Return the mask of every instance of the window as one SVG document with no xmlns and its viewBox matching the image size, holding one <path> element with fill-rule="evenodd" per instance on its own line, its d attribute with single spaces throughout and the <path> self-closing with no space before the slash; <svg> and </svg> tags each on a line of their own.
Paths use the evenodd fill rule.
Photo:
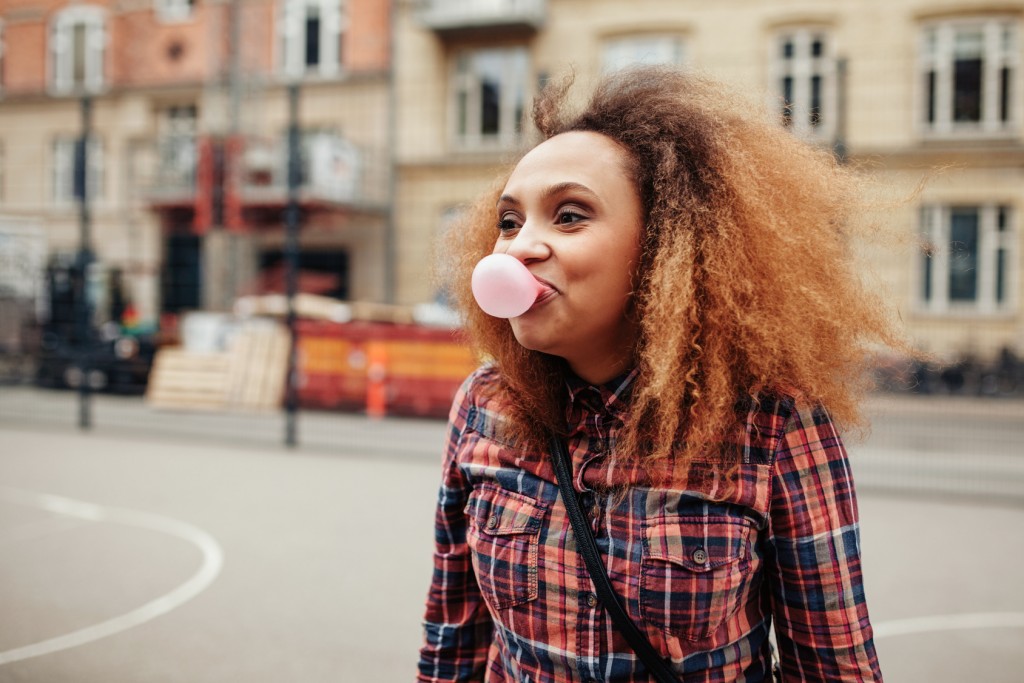
<svg viewBox="0 0 1024 683">
<path fill-rule="evenodd" d="M 195 0 L 154 0 L 154 8 L 159 19 L 165 22 L 176 22 L 185 21 L 191 18 L 194 7 Z"/>
<path fill-rule="evenodd" d="M 339 68 L 344 21 L 340 0 L 286 0 L 282 6 L 282 19 L 280 24 L 281 46 L 281 70 L 286 77 L 295 78 L 310 75 L 330 76 L 337 73 Z"/>
<path fill-rule="evenodd" d="M 79 138 L 74 136 L 58 137 L 53 142 L 52 155 L 52 196 L 55 205 L 62 206 L 76 202 L 75 187 L 75 166 L 76 148 Z M 97 137 L 89 138 L 87 157 L 88 169 L 86 174 L 89 197 L 94 201 L 102 196 L 103 152 L 102 145 Z"/>
<path fill-rule="evenodd" d="M 800 137 L 829 140 L 836 131 L 837 94 L 836 62 L 828 32 L 819 28 L 795 28 L 782 31 L 775 38 L 772 65 L 774 87 L 782 103 L 782 122 Z"/>
<path fill-rule="evenodd" d="M 1015 110 L 1016 90 L 1019 77 L 1020 46 L 1017 21 L 1003 18 L 935 22 L 923 28 L 921 51 L 921 85 L 923 92 L 921 118 L 926 132 L 942 135 L 958 132 L 1000 133 L 1014 127 L 1018 115 Z"/>
<path fill-rule="evenodd" d="M 923 207 L 921 213 L 922 235 L 928 247 L 920 259 L 919 300 L 924 309 L 931 312 L 945 312 L 951 310 L 964 310 L 982 312 L 995 312 L 1008 309 L 1011 304 L 1013 266 L 1016 262 L 1013 217 L 1010 206 L 987 204 L 982 206 L 931 205 Z"/>
<path fill-rule="evenodd" d="M 158 117 L 159 163 L 158 174 L 160 185 L 165 188 L 190 189 L 194 186 L 197 161 L 197 107 L 193 105 L 178 105 L 168 107 L 160 111 Z"/>
<path fill-rule="evenodd" d="M 607 73 L 635 64 L 663 64 L 680 65 L 684 63 L 684 43 L 682 37 L 674 35 L 650 34 L 644 35 L 618 37 L 607 40 L 604 45 L 602 55 L 602 70 Z"/>
<path fill-rule="evenodd" d="M 79 5 L 66 9 L 59 13 L 51 25 L 50 48 L 50 68 L 51 88 L 58 93 L 94 92 L 102 88 L 104 80 L 103 73 L 106 41 L 103 10 L 95 6 Z"/>
<path fill-rule="evenodd" d="M 462 147 L 482 147 L 507 148 L 515 145 L 522 134 L 525 108 L 528 58 L 525 47 L 465 51 L 457 54 L 454 61 L 453 87 L 451 93 L 455 144 Z"/>
</svg>

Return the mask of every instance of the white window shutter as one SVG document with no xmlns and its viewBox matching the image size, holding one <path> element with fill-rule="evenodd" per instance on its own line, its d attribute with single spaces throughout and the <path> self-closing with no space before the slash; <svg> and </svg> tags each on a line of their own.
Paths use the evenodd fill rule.
<svg viewBox="0 0 1024 683">
<path fill-rule="evenodd" d="M 322 57 L 320 66 L 320 70 L 323 75 L 333 75 L 337 73 L 340 61 L 339 49 L 341 26 L 341 11 L 340 0 L 320 0 L 320 10 L 322 19 L 320 41 L 320 45 Z"/>
<path fill-rule="evenodd" d="M 301 0 L 284 0 L 280 28 L 282 39 L 283 51 L 281 65 L 282 71 L 286 76 L 296 78 L 302 75 L 303 67 L 303 15 L 304 5 Z"/>
</svg>

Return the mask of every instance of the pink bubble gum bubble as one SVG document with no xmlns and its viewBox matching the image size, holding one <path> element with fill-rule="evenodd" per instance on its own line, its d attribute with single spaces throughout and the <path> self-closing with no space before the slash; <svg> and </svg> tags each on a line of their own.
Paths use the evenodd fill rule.
<svg viewBox="0 0 1024 683">
<path fill-rule="evenodd" d="M 489 315 L 500 318 L 511 318 L 520 316 L 530 308 L 544 288 L 518 259 L 507 254 L 498 253 L 487 256 L 478 263 L 474 270 L 471 283 L 474 296 L 481 309 Z"/>
</svg>

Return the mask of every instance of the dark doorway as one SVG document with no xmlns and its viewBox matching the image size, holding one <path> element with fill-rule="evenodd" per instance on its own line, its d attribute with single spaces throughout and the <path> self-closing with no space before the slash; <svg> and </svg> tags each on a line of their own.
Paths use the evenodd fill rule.
<svg viewBox="0 0 1024 683">
<path fill-rule="evenodd" d="M 341 299 L 348 299 L 350 295 L 349 270 L 349 253 L 343 250 L 318 250 L 300 252 L 298 268 L 298 291 Z M 260 259 L 260 274 L 257 289 L 259 294 L 276 293 L 285 293 L 286 271 L 283 252 L 278 250 L 262 252 Z"/>
<path fill-rule="evenodd" d="M 167 237 L 163 272 L 162 301 L 162 312 L 179 313 L 185 311 L 199 309 L 201 300 L 201 244 L 199 236 L 187 234 L 172 234 Z"/>
</svg>

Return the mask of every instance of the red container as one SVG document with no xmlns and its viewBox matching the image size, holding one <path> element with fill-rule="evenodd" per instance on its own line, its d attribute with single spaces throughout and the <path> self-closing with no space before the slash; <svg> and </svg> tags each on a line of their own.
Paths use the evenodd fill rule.
<svg viewBox="0 0 1024 683">
<path fill-rule="evenodd" d="M 475 369 L 477 363 L 468 347 L 459 340 L 457 332 L 413 325 L 361 322 L 339 323 L 315 320 L 299 320 L 296 325 L 297 349 L 298 398 L 302 406 L 312 408 L 365 411 L 371 380 L 384 383 L 376 397 L 385 396 L 385 411 L 390 414 L 429 417 L 447 417 L 452 399 L 465 377 Z M 370 361 L 367 344 L 375 344 L 383 366 L 369 376 Z"/>
</svg>

